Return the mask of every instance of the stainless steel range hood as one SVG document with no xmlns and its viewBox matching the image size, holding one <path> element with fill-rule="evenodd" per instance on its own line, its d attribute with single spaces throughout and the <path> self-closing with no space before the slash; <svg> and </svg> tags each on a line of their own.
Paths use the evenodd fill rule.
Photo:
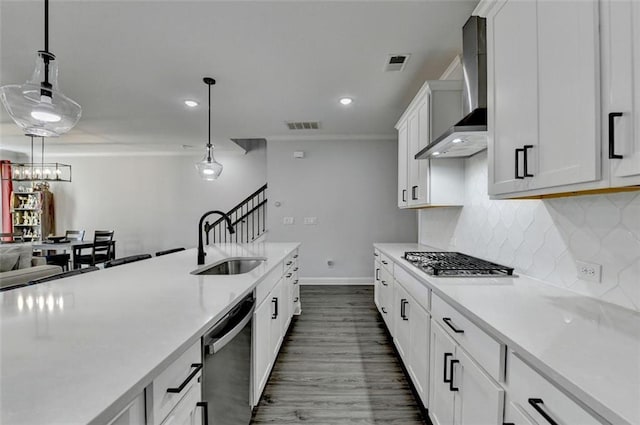
<svg viewBox="0 0 640 425">
<path fill-rule="evenodd" d="M 415 159 L 425 159 L 459 157 L 468 157 L 487 148 L 486 134 L 487 130 L 487 77 L 486 54 L 486 19 L 472 15 L 463 27 L 463 57 L 462 61 L 464 78 L 463 91 L 463 110 L 464 118 L 449 128 L 446 132 L 435 139 L 426 147 L 415 155 Z"/>
</svg>

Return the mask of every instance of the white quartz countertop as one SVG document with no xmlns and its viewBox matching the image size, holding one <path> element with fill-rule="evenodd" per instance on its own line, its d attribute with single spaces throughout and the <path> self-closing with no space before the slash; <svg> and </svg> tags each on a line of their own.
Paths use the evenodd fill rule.
<svg viewBox="0 0 640 425">
<path fill-rule="evenodd" d="M 640 425 L 640 314 L 630 310 L 552 286 L 524 275 L 514 278 L 439 278 L 428 275 L 402 258 L 405 251 L 440 251 L 436 248 L 415 244 L 380 244 L 373 245 L 432 289 L 435 293 L 517 353 L 530 364 L 612 424 Z"/>
<path fill-rule="evenodd" d="M 207 247 L 206 263 L 212 263 L 223 258 L 255 256 L 268 258 L 265 262 L 249 273 L 232 276 L 197 276 L 189 273 L 197 268 L 195 249 L 59 280 L 0 293 L 0 425 L 77 424 L 103 424 L 120 411 L 164 368 L 195 341 L 239 300 L 248 293 L 290 253 L 298 247 L 299 243 L 259 243 L 255 244 L 223 244 Z"/>
</svg>

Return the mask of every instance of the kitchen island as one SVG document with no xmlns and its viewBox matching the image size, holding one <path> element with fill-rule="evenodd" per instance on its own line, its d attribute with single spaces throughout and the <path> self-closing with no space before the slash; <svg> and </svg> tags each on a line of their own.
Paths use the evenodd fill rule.
<svg viewBox="0 0 640 425">
<path fill-rule="evenodd" d="M 230 257 L 263 257 L 267 260 L 249 273 L 226 276 L 193 275 L 189 273 L 201 267 L 196 264 L 196 250 L 192 249 L 127 265 L 0 293 L 0 423 L 9 425 L 58 424 L 106 424 L 150 384 L 153 379 L 194 343 L 238 301 L 251 292 L 269 275 L 273 275 L 289 255 L 298 248 L 299 243 L 258 243 L 254 244 L 223 244 L 206 247 L 206 264 Z"/>
<path fill-rule="evenodd" d="M 565 404 L 574 402 L 594 419 L 594 423 L 575 419 L 557 422 L 579 424 L 604 423 L 634 425 L 640 422 L 640 315 L 633 311 L 549 285 L 527 276 L 510 277 L 439 277 L 429 275 L 403 258 L 406 251 L 442 251 L 433 247 L 415 244 L 381 244 L 373 244 L 377 255 L 383 255 L 383 265 L 393 265 L 393 282 L 398 293 L 406 286 L 416 294 L 414 283 L 429 293 L 422 301 L 422 307 L 431 313 L 431 328 L 441 329 L 461 346 L 462 357 L 474 357 L 474 362 L 489 373 L 497 391 L 506 394 L 497 398 L 504 401 L 505 422 L 528 423 L 528 417 L 539 414 L 531 409 L 536 399 L 530 398 L 521 403 L 518 398 L 521 387 L 534 394 L 544 386 L 547 393 L 553 393 L 543 406 L 547 414 L 561 416 Z M 439 382 L 434 376 L 442 367 L 441 357 L 432 358 L 430 397 L 434 398 Z M 408 320 L 405 303 L 409 296 L 403 295 L 405 301 L 394 305 L 393 316 L 402 318 L 396 324 Z M 516 385 L 516 376 L 526 370 L 530 379 Z M 431 414 L 437 414 L 441 403 L 429 407 Z M 431 343 L 438 343 L 438 331 L 432 333 Z M 553 384 L 538 387 L 536 382 L 546 382 Z M 486 353 L 495 345 L 495 356 Z M 490 373 L 493 365 L 499 365 L 494 374 Z M 488 335 L 479 343 L 480 333 Z M 463 364 L 456 373 L 465 373 Z M 451 362 L 449 377 L 454 374 Z M 566 395 L 568 401 L 559 402 Z M 546 423 L 540 415 L 537 420 Z M 554 412 L 553 403 L 559 406 Z"/>
</svg>

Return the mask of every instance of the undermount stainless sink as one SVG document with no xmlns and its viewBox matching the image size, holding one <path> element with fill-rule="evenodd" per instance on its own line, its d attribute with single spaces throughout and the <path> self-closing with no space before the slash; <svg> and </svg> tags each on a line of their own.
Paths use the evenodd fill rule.
<svg viewBox="0 0 640 425">
<path fill-rule="evenodd" d="M 248 273 L 267 260 L 263 257 L 234 257 L 232 258 L 228 258 L 202 267 L 191 272 L 191 274 L 198 275 L 234 275 Z"/>
</svg>

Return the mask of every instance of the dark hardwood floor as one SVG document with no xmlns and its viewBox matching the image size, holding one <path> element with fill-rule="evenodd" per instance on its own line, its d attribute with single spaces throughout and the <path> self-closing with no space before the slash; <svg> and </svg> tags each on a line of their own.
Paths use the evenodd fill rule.
<svg viewBox="0 0 640 425">
<path fill-rule="evenodd" d="M 384 329 L 384 325 L 374 305 L 372 286 L 301 286 L 301 294 L 303 313 L 294 318 L 260 402 L 254 413 L 252 424 L 383 424 L 424 425 L 422 415 Z"/>
</svg>

